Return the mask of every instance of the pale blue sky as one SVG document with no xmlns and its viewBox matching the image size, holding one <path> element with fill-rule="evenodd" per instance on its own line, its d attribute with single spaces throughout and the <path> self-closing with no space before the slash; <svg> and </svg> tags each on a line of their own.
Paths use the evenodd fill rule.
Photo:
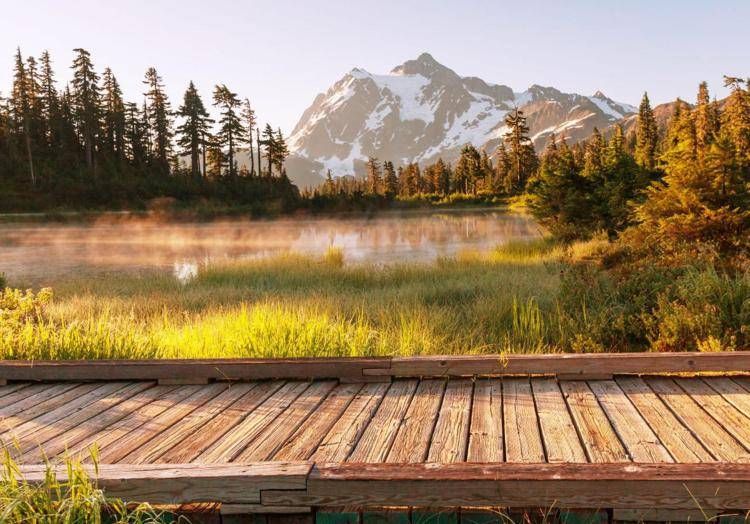
<svg viewBox="0 0 750 524">
<path fill-rule="evenodd" d="M 253 102 L 263 122 L 270 121 L 288 133 L 317 93 L 323 91 L 355 65 L 378 74 L 426 51 L 460 74 L 478 76 L 490 82 L 507 84 L 518 92 L 535 83 L 590 95 L 598 89 L 616 100 L 636 104 L 645 89 L 656 104 L 680 96 L 692 101 L 698 82 L 705 79 L 719 96 L 722 74 L 750 76 L 750 0 L 701 1 L 687 0 L 576 1 L 382 0 L 341 0 L 321 1 L 262 0 L 242 1 L 215 0 L 31 0 L 3 4 L 0 37 L 0 92 L 7 93 L 11 79 L 12 56 L 18 44 L 24 53 L 37 55 L 45 48 L 51 51 L 60 80 L 68 80 L 73 47 L 89 48 L 98 69 L 112 67 L 129 99 L 141 100 L 143 72 L 153 64 L 164 78 L 175 108 L 189 80 L 194 80 L 207 102 L 213 85 L 219 81 Z"/>
</svg>

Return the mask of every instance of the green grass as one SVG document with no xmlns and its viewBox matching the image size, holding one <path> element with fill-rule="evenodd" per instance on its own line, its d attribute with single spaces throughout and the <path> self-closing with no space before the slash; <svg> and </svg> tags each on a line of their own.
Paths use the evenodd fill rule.
<svg viewBox="0 0 750 524">
<path fill-rule="evenodd" d="M 198 276 L 184 285 L 168 274 L 152 272 L 98 275 L 57 282 L 51 302 L 47 290 L 36 295 L 8 290 L 0 297 L 0 359 L 196 358 L 350 356 L 553 352 L 568 351 L 698 350 L 703 351 L 745 349 L 750 341 L 750 274 L 726 275 L 709 268 L 643 271 L 620 279 L 590 263 L 607 244 L 600 239 L 565 247 L 546 239 L 511 243 L 486 253 L 467 252 L 429 264 L 405 264 L 392 266 L 348 265 L 338 249 L 316 258 L 290 254 L 269 259 L 217 264 L 200 269 Z"/>
<path fill-rule="evenodd" d="M 0 358 L 72 359 L 79 358 L 163 358 L 406 355 L 499 352 L 534 352 L 559 350 L 564 333 L 556 299 L 563 249 L 546 239 L 512 243 L 488 253 L 466 253 L 431 264 L 407 264 L 383 267 L 347 265 L 340 252 L 332 251 L 318 258 L 290 254 L 276 258 L 203 267 L 196 279 L 183 285 L 167 274 L 118 274 L 62 281 L 54 287 L 55 298 L 40 315 L 0 326 Z"/>
<path fill-rule="evenodd" d="M 156 510 L 146 504 L 129 505 L 120 500 L 108 497 L 98 486 L 79 462 L 69 460 L 65 463 L 66 475 L 61 479 L 49 465 L 41 482 L 29 482 L 23 477 L 17 464 L 10 457 L 8 451 L 0 460 L 0 522 L 6 523 L 57 524 L 156 524 L 167 522 L 167 514 Z"/>
</svg>

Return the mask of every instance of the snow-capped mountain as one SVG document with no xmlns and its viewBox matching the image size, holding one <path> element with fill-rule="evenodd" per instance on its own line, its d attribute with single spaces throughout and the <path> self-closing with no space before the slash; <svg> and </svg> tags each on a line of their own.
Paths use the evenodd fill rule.
<svg viewBox="0 0 750 524">
<path fill-rule="evenodd" d="M 364 161 L 370 156 L 396 163 L 434 161 L 440 156 L 447 160 L 454 160 L 464 144 L 471 143 L 492 153 L 505 131 L 504 116 L 515 107 L 524 111 L 530 128 L 530 134 L 537 148 L 542 148 L 551 133 L 567 137 L 572 143 L 589 136 L 595 126 L 604 129 L 636 111 L 633 106 L 616 102 L 599 92 L 591 96 L 563 93 L 554 88 L 535 85 L 522 92 L 514 92 L 509 86 L 490 84 L 477 77 L 461 77 L 426 53 L 395 68 L 388 74 L 373 74 L 358 68 L 353 69 L 324 93 L 318 95 L 300 119 L 289 140 L 291 155 L 288 166 L 289 175 L 304 186 L 313 181 L 300 179 L 303 170 L 322 178 L 329 168 L 335 176 L 364 173 Z"/>
</svg>

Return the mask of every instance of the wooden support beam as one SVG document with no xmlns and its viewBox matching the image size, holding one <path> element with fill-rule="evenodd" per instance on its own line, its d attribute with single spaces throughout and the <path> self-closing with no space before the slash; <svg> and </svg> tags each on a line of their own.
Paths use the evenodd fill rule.
<svg viewBox="0 0 750 524">
<path fill-rule="evenodd" d="M 622 508 L 657 507 L 665 509 L 719 509 L 750 508 L 750 464 L 539 464 L 352 464 L 315 465 L 310 475 L 306 491 L 265 490 L 261 496 L 262 504 L 281 506 L 338 506 L 375 507 L 400 505 L 475 507 L 480 506 L 593 508 Z"/>
<path fill-rule="evenodd" d="M 362 370 L 386 367 L 390 364 L 388 358 L 305 358 L 301 359 L 242 359 L 118 360 L 54 361 L 22 361 L 0 360 L 0 380 L 71 381 L 134 380 L 180 381 L 189 381 L 230 380 L 296 379 L 313 379 L 336 378 L 351 382 L 373 382 L 390 380 L 381 376 L 365 376 Z"/>
<path fill-rule="evenodd" d="M 148 502 L 152 504 L 183 504 L 205 502 L 240 504 L 260 504 L 262 491 L 267 489 L 304 490 L 312 463 L 267 462 L 250 464 L 149 464 L 145 465 L 103 464 L 98 466 L 98 473 L 89 465 L 85 466 L 89 474 L 109 496 L 135 502 Z M 20 466 L 21 477 L 31 483 L 44 483 L 46 466 L 40 465 Z M 67 479 L 66 466 L 56 466 L 56 477 L 62 481 Z"/>
<path fill-rule="evenodd" d="M 627 374 L 687 373 L 708 372 L 750 372 L 750 351 L 736 352 L 697 353 L 693 352 L 657 353 L 556 354 L 534 355 L 431 356 L 427 357 L 404 357 L 391 359 L 390 366 L 363 370 L 366 375 L 377 376 L 388 375 L 394 377 L 431 376 L 512 375 L 605 376 Z"/>
</svg>

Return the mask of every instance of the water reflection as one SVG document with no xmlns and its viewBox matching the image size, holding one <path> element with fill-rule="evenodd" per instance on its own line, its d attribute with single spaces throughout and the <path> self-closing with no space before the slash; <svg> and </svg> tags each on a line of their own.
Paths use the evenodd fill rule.
<svg viewBox="0 0 750 524">
<path fill-rule="evenodd" d="M 170 272 L 180 280 L 187 281 L 195 275 L 200 265 L 214 261 L 260 257 L 288 251 L 313 254 L 322 254 L 330 247 L 341 248 L 347 263 L 371 262 L 385 264 L 401 261 L 429 262 L 440 256 L 450 256 L 461 250 L 488 250 L 509 240 L 533 237 L 539 234 L 537 225 L 526 216 L 486 210 L 421 213 L 382 213 L 373 217 L 254 220 L 243 219 L 188 223 L 161 223 L 144 220 L 104 220 L 91 224 L 0 224 L 0 268 L 10 279 L 37 284 L 82 272 L 137 270 L 157 268 Z"/>
</svg>

